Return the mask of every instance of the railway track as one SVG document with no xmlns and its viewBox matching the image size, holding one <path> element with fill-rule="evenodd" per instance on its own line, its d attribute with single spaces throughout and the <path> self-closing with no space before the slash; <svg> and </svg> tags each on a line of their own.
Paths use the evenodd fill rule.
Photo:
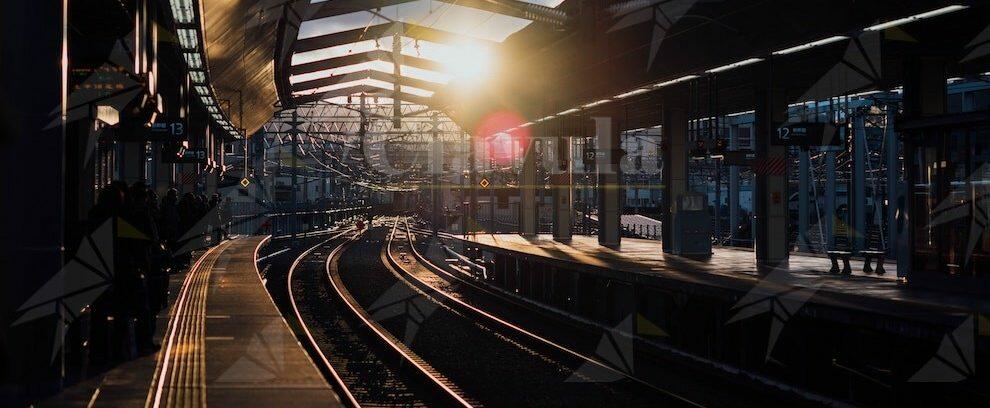
<svg viewBox="0 0 990 408">
<path fill-rule="evenodd" d="M 348 245 L 362 234 L 355 231 L 347 231 L 323 241 L 303 252 L 290 267 L 287 277 L 289 300 L 297 321 L 300 335 L 314 359 L 337 389 L 345 403 L 351 406 L 471 406 L 477 404 L 464 398 L 452 383 L 402 346 L 396 339 L 373 324 L 367 315 L 339 283 L 334 262 Z"/>
<path fill-rule="evenodd" d="M 609 367 L 583 359 L 571 352 L 510 328 L 477 311 L 451 301 L 440 293 L 421 287 L 405 273 L 400 265 L 413 262 L 412 258 L 396 259 L 389 251 L 392 241 L 403 236 L 394 221 L 388 230 L 376 228 L 354 243 L 332 262 L 330 268 L 335 284 L 339 284 L 369 317 L 369 325 L 379 327 L 407 348 L 411 353 L 457 387 L 470 405 L 511 406 L 702 406 L 693 401 L 635 380 Z"/>
<path fill-rule="evenodd" d="M 492 284 L 481 277 L 481 271 L 469 260 L 470 268 L 463 262 L 467 259 L 451 253 L 426 253 L 439 248 L 429 242 L 432 231 L 413 227 L 407 218 L 402 223 L 407 236 L 418 238 L 414 240 L 396 241 L 397 251 L 410 254 L 418 261 L 416 266 L 405 268 L 408 275 L 422 287 L 440 293 L 454 301 L 493 315 L 494 319 L 505 320 L 505 326 L 511 326 L 550 343 L 570 354 L 578 355 L 584 359 L 615 366 L 622 372 L 622 363 L 601 352 L 601 341 L 595 342 L 600 336 L 603 340 L 612 331 L 611 337 L 624 337 L 630 348 L 634 348 L 635 375 L 628 374 L 630 378 L 678 396 L 690 396 L 691 401 L 698 404 L 742 407 L 776 405 L 799 406 L 823 406 L 822 402 L 796 393 L 775 389 L 753 381 L 713 370 L 709 367 L 698 367 L 688 359 L 677 359 L 630 333 L 637 333 L 632 326 L 609 327 L 558 309 L 550 308 Z M 457 238 L 441 232 L 441 238 Z M 453 256 L 461 259 L 446 259 Z"/>
</svg>

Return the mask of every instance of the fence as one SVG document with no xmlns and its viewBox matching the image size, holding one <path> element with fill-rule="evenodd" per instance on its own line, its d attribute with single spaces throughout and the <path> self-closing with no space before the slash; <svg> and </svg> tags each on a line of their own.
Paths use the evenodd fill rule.
<svg viewBox="0 0 990 408">
<path fill-rule="evenodd" d="M 252 202 L 237 202 L 232 204 L 232 220 L 231 233 L 247 235 L 262 234 L 271 234 L 275 236 L 289 235 L 331 228 L 335 223 L 366 215 L 371 207 L 354 203 L 297 204 L 293 205 Z"/>
</svg>

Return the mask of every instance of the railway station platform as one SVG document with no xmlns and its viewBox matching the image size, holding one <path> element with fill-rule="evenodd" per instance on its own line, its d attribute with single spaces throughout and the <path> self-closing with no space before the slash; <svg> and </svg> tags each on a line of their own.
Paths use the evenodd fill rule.
<svg viewBox="0 0 990 408">
<path fill-rule="evenodd" d="M 257 252 L 270 238 L 252 235 L 224 241 L 195 257 L 187 272 L 172 276 L 169 312 L 160 314 L 156 342 L 162 345 L 158 352 L 129 361 L 67 389 L 46 401 L 42 401 L 41 406 L 142 406 L 148 407 L 173 406 L 340 406 L 340 400 L 294 336 L 263 285 L 256 266 Z"/>
<path fill-rule="evenodd" d="M 955 322 L 960 314 L 990 312 L 990 301 L 976 296 L 911 287 L 899 281 L 894 273 L 896 264 L 885 262 L 886 275 L 863 273 L 863 260 L 850 260 L 852 275 L 830 274 L 831 261 L 825 257 L 792 254 L 787 265 L 776 269 L 771 276 L 758 272 L 754 252 L 741 249 L 714 248 L 711 258 L 696 259 L 663 253 L 660 241 L 624 238 L 619 248 L 609 248 L 598 244 L 596 237 L 575 235 L 570 242 L 560 242 L 545 234 L 529 237 L 513 234 L 475 234 L 466 236 L 444 234 L 451 244 L 476 244 L 484 252 L 499 254 L 527 262 L 587 273 L 610 280 L 656 287 L 680 288 L 691 292 L 717 290 L 740 294 L 752 290 L 759 281 L 815 290 L 815 295 L 808 302 L 902 318 L 907 316 L 935 323 Z"/>
</svg>

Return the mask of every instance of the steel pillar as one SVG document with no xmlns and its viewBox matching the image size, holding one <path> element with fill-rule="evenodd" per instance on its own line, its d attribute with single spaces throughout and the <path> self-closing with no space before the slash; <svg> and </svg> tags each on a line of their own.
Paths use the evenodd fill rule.
<svg viewBox="0 0 990 408">
<path fill-rule="evenodd" d="M 436 236 L 443 222 L 442 199 L 439 176 L 443 169 L 443 162 L 444 160 L 442 146 L 440 142 L 438 131 L 438 122 L 437 113 L 432 114 L 432 136 L 430 154 L 430 169 L 432 182 L 431 189 L 432 217 L 432 233 Z"/>
<path fill-rule="evenodd" d="M 905 75 L 903 97 L 903 117 L 907 120 L 941 115 L 947 113 L 946 62 L 940 58 L 914 57 L 905 64 Z M 904 135 L 905 192 L 899 197 L 898 206 L 903 206 L 897 224 L 899 230 L 897 254 L 897 277 L 902 278 L 912 277 L 913 267 L 913 246 L 914 228 L 922 228 L 912 224 L 911 216 L 916 212 L 913 196 L 917 178 L 916 166 L 922 165 L 916 162 L 915 139 L 929 138 L 927 139 L 939 138 L 941 130 L 922 129 L 913 131 Z"/>
<path fill-rule="evenodd" d="M 536 162 L 536 139 L 531 139 L 523 149 L 523 155 L 524 155 L 520 178 L 519 233 L 524 236 L 533 236 L 537 235 L 538 207 L 536 200 L 537 169 Z"/>
<path fill-rule="evenodd" d="M 473 224 L 468 228 L 469 232 L 475 231 L 474 225 L 477 225 L 478 215 L 478 192 L 479 182 L 477 178 L 478 169 L 477 164 L 477 139 L 471 134 L 469 144 L 469 192 L 470 194 L 468 206 L 468 220 Z"/>
<path fill-rule="evenodd" d="M 147 142 L 122 142 L 121 147 L 122 154 L 118 159 L 120 180 L 126 182 L 129 186 L 138 181 L 147 180 L 146 167 L 147 165 L 145 147 Z"/>
<path fill-rule="evenodd" d="M 825 215 L 823 220 L 825 233 L 825 241 L 826 250 L 830 250 L 835 249 L 836 201 L 836 196 L 837 192 L 836 185 L 836 153 L 833 149 L 826 152 L 825 161 L 825 173 L 826 179 L 825 183 L 824 204 L 824 211 Z"/>
<path fill-rule="evenodd" d="M 730 244 L 735 245 L 738 238 L 738 231 L 740 223 L 739 214 L 740 169 L 736 164 L 729 167 L 728 205 L 729 207 L 729 214 Z M 739 125 L 732 125 L 729 130 L 729 148 L 732 152 L 738 150 Z"/>
<path fill-rule="evenodd" d="M 553 198 L 553 238 L 558 241 L 566 242 L 572 240 L 573 198 L 573 179 L 571 153 L 571 147 L 572 139 L 567 136 L 556 137 L 557 153 L 557 168 L 552 169 L 551 181 Z"/>
<path fill-rule="evenodd" d="M 662 135 L 664 142 L 662 178 L 665 189 L 661 206 L 662 248 L 665 253 L 671 253 L 676 248 L 674 231 L 672 227 L 676 201 L 678 197 L 688 192 L 688 122 L 687 111 L 683 107 L 683 101 L 677 101 L 676 103 L 664 106 L 661 113 L 663 126 Z"/>
<path fill-rule="evenodd" d="M 807 252 L 811 249 L 808 241 L 809 233 L 809 196 L 810 162 L 809 151 L 806 149 L 802 149 L 799 153 L 799 163 L 798 222 L 798 246 L 800 251 Z"/>
<path fill-rule="evenodd" d="M 761 89 L 756 92 L 755 121 L 754 137 L 756 144 L 756 163 L 766 163 L 766 170 L 757 174 L 754 192 L 754 204 L 756 216 L 756 255 L 758 265 L 762 268 L 772 268 L 787 265 L 789 253 L 788 230 L 787 185 L 786 170 L 788 157 L 786 147 L 774 145 L 770 142 L 775 128 L 774 123 L 783 123 L 787 117 L 787 104 L 782 89 Z M 770 170 L 778 167 L 783 165 L 783 171 Z"/>
<path fill-rule="evenodd" d="M 598 242 L 601 246 L 616 247 L 621 243 L 621 218 L 623 192 L 620 163 L 622 152 L 620 144 L 620 134 L 619 123 L 612 117 L 595 117 L 597 149 L 596 156 L 596 170 L 598 189 L 598 221 L 599 225 Z"/>
<path fill-rule="evenodd" d="M 865 123 L 865 116 L 857 113 L 853 118 L 853 165 L 852 190 L 848 195 L 851 202 L 853 229 L 852 227 L 853 251 L 859 251 L 866 248 L 866 187 L 865 180 L 867 161 L 866 151 L 867 147 Z"/>
<path fill-rule="evenodd" d="M 898 255 L 898 213 L 903 210 L 901 194 L 903 187 L 900 177 L 899 142 L 895 127 L 898 105 L 895 101 L 887 105 L 885 136 L 886 186 L 886 201 L 887 235 L 886 249 L 888 253 L 888 258 L 897 259 Z"/>
</svg>

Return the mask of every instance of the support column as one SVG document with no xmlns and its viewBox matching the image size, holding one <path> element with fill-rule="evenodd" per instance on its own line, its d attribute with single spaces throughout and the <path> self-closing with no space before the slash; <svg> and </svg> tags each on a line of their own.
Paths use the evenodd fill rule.
<svg viewBox="0 0 990 408">
<path fill-rule="evenodd" d="M 677 210 L 675 204 L 678 197 L 688 192 L 688 157 L 687 153 L 688 125 L 687 111 L 683 107 L 685 103 L 681 100 L 676 100 L 662 108 L 662 132 L 664 150 L 663 155 L 663 168 L 662 175 L 665 188 L 661 205 L 662 248 L 665 253 L 672 253 L 677 246 L 674 241 L 676 239 L 673 228 L 673 212 Z"/>
<path fill-rule="evenodd" d="M 620 147 L 620 135 L 619 124 L 614 117 L 595 117 L 597 150 L 596 155 L 596 169 L 598 188 L 598 243 L 603 246 L 612 247 L 618 247 L 621 242 L 621 220 L 623 189 L 621 183 L 621 171 L 619 163 L 623 153 Z"/>
<path fill-rule="evenodd" d="M 786 265 L 789 257 L 788 236 L 787 181 L 786 177 L 787 147 L 774 145 L 771 142 L 776 123 L 786 122 L 787 106 L 783 91 L 779 89 L 765 89 L 757 91 L 756 96 L 754 137 L 756 144 L 756 165 L 763 164 L 764 170 L 757 173 L 754 194 L 756 221 L 756 255 L 758 265 L 762 268 L 771 268 Z"/>
<path fill-rule="evenodd" d="M 553 238 L 558 241 L 567 242 L 572 239 L 573 199 L 573 181 L 571 153 L 571 138 L 567 135 L 556 138 L 557 150 L 557 168 L 552 170 L 553 216 Z"/>
<path fill-rule="evenodd" d="M 531 138 L 523 148 L 524 157 L 519 185 L 520 192 L 519 217 L 519 233 L 524 236 L 537 236 L 537 219 L 536 186 L 537 182 L 536 167 L 536 140 Z"/>
<path fill-rule="evenodd" d="M 296 211 L 298 178 L 297 154 L 298 150 L 298 131 L 296 126 L 294 126 L 290 129 L 291 145 L 291 187 L 290 212 Z M 292 222 L 295 216 L 288 216 L 286 218 L 289 223 L 289 228 L 292 235 L 292 239 L 296 239 L 296 231 Z M 298 114 L 296 109 L 293 109 L 292 123 L 298 123 Z"/>
<path fill-rule="evenodd" d="M 729 195 L 728 199 L 729 207 L 729 211 L 730 245 L 736 245 L 738 238 L 738 231 L 740 223 L 739 214 L 740 169 L 736 164 L 729 167 Z M 735 151 L 739 148 L 738 144 L 739 129 L 739 125 L 731 125 L 729 132 L 729 147 L 730 151 Z"/>
<path fill-rule="evenodd" d="M 898 259 L 898 212 L 903 211 L 903 207 L 900 203 L 903 189 L 899 169 L 900 165 L 898 152 L 899 142 L 895 127 L 898 105 L 895 101 L 887 105 L 885 136 L 886 156 L 886 190 L 887 201 L 886 206 L 887 228 L 887 234 L 886 250 L 890 259 Z"/>
<path fill-rule="evenodd" d="M 146 178 L 146 171 L 145 142 L 122 142 L 122 155 L 118 158 L 120 179 L 130 185 L 138 181 Z"/>
<path fill-rule="evenodd" d="M 824 224 L 826 250 L 831 250 L 835 249 L 836 201 L 836 152 L 830 149 L 826 152 L 825 161 L 825 174 L 826 176 L 824 200 L 824 211 L 825 215 L 823 220 Z"/>
<path fill-rule="evenodd" d="M 810 165 L 809 151 L 805 148 L 802 148 L 799 153 L 799 188 L 798 201 L 798 242 L 799 250 L 803 252 L 810 252 L 809 238 L 809 197 Z"/>
<path fill-rule="evenodd" d="M 26 400 L 61 389 L 64 370 L 63 353 L 52 343 L 64 333 L 61 312 L 46 313 L 18 325 L 7 326 L 26 312 L 18 310 L 61 269 L 66 248 L 74 255 L 76 242 L 69 242 L 64 235 L 74 209 L 66 206 L 66 175 L 81 169 L 66 166 L 66 155 L 77 153 L 66 147 L 68 126 L 64 123 L 67 106 L 63 105 L 66 90 L 62 85 L 62 60 L 68 67 L 68 43 L 63 43 L 63 34 L 66 30 L 63 17 L 63 2 L 25 2 L 4 2 L 2 33 L 5 38 L 4 57 L 0 63 L 6 76 L 12 79 L 5 82 L 0 98 L 4 107 L 3 147 L 0 151 L 0 189 L 5 196 L 0 202 L 0 217 L 4 230 L 0 240 L 0 257 L 3 261 L 3 272 L 0 277 L 0 313 L 4 316 L 3 339 L 0 350 L 4 360 L 3 373 L 4 391 L 0 391 L 9 401 Z M 25 59 L 11 57 L 29 55 L 34 64 Z M 53 360 L 53 349 L 59 352 Z"/>
<path fill-rule="evenodd" d="M 443 160 L 442 147 L 439 138 L 437 113 L 432 114 L 432 138 L 430 159 L 431 185 L 432 221 L 432 231 L 434 236 L 437 235 L 442 223 L 443 218 L 442 203 L 442 198 L 440 186 L 439 176 L 443 168 Z"/>
<path fill-rule="evenodd" d="M 867 146 L 865 124 L 865 116 L 857 113 L 853 118 L 853 165 L 852 190 L 849 195 L 851 202 L 853 228 L 852 232 L 853 244 L 853 251 L 859 251 L 865 249 L 866 241 L 866 196 L 865 191 L 866 187 L 865 179 L 867 160 L 866 150 Z"/>
<path fill-rule="evenodd" d="M 903 98 L 903 119 L 908 120 L 941 115 L 947 112 L 946 68 L 944 59 L 938 58 L 915 57 L 905 64 L 905 74 Z M 903 193 L 899 198 L 898 206 L 903 206 L 897 224 L 899 231 L 897 254 L 897 277 L 902 278 L 910 278 L 913 272 L 914 228 L 923 228 L 910 219 L 915 212 L 915 203 L 913 198 L 917 175 L 916 166 L 923 165 L 916 162 L 915 139 L 939 140 L 942 130 L 929 129 L 912 130 L 903 136 L 904 148 L 905 188 Z"/>
<path fill-rule="evenodd" d="M 469 228 L 469 232 L 473 232 L 477 229 L 473 226 L 478 225 L 478 192 L 479 182 L 477 178 L 478 169 L 477 164 L 477 140 L 474 135 L 470 135 L 469 172 L 469 190 L 470 194 L 468 208 L 468 219 L 471 224 Z"/>
<path fill-rule="evenodd" d="M 174 185 L 174 179 L 175 167 L 174 163 L 165 163 L 162 159 L 161 151 L 163 142 L 157 142 L 153 144 L 152 156 L 152 160 L 154 172 L 152 186 L 160 197 L 164 197 L 165 193 Z"/>
</svg>

